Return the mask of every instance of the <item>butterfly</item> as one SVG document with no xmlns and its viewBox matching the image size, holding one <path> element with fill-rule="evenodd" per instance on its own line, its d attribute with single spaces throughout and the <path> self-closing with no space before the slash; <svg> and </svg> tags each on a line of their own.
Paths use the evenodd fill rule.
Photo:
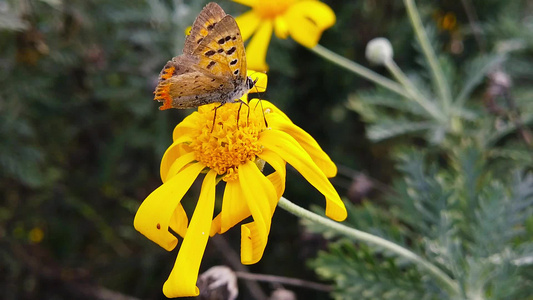
<svg viewBox="0 0 533 300">
<path fill-rule="evenodd" d="M 173 108 L 183 109 L 196 107 L 212 103 L 221 103 L 219 107 L 225 104 L 238 102 L 247 104 L 238 99 L 255 86 L 256 81 L 246 75 L 247 69 L 244 44 L 238 25 L 233 17 L 226 14 L 218 4 L 211 2 L 204 7 L 194 22 L 191 31 L 184 44 L 183 54 L 173 58 L 164 66 L 159 76 L 159 81 L 154 93 L 154 100 L 164 103 L 158 108 L 162 110 Z"/>
</svg>

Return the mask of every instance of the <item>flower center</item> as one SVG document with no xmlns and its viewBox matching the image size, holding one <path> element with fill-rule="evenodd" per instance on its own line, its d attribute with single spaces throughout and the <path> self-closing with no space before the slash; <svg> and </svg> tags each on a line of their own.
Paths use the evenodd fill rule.
<svg viewBox="0 0 533 300">
<path fill-rule="evenodd" d="M 273 19 L 280 15 L 282 15 L 287 9 L 289 7 L 296 1 L 294 0 L 268 0 L 264 1 L 257 1 L 253 8 L 254 11 L 263 19 Z"/>
<path fill-rule="evenodd" d="M 258 141 L 260 132 L 265 129 L 265 125 L 263 115 L 260 106 L 256 107 L 252 106 L 248 107 L 237 103 L 228 103 L 220 107 L 216 111 L 216 119 L 213 126 L 213 119 L 215 112 L 214 108 L 220 104 L 216 103 L 203 106 L 198 109 L 198 120 L 194 123 L 198 124 L 196 132 L 193 135 L 193 140 L 189 145 L 195 153 L 196 160 L 204 164 L 211 169 L 216 171 L 220 175 L 224 175 L 223 180 L 227 182 L 232 181 L 238 178 L 238 166 L 249 161 L 255 161 L 262 148 Z"/>
</svg>

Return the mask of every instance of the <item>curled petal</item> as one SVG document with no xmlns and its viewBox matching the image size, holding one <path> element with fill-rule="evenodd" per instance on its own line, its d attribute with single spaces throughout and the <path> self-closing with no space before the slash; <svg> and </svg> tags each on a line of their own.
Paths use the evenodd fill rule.
<svg viewBox="0 0 533 300">
<path fill-rule="evenodd" d="M 171 217 L 169 225 L 170 228 L 179 235 L 183 238 L 185 235 L 187 230 L 188 222 L 188 218 L 186 213 L 181 203 L 179 203 Z"/>
<path fill-rule="evenodd" d="M 239 182 L 235 181 L 227 182 L 223 197 L 222 208 L 220 213 L 221 217 L 221 228 L 219 233 L 224 233 L 232 227 L 246 218 L 251 215 L 250 211 L 245 201 Z"/>
<path fill-rule="evenodd" d="M 135 229 L 168 251 L 171 251 L 177 244 L 177 238 L 168 231 L 170 220 L 176 208 L 185 194 L 204 167 L 202 164 L 198 163 L 188 167 L 181 172 L 177 174 L 150 194 L 142 203 L 135 216 L 134 223 Z"/>
<path fill-rule="evenodd" d="M 268 71 L 268 66 L 266 63 L 266 55 L 269 43 L 272 35 L 273 25 L 271 21 L 264 21 L 259 27 L 257 31 L 252 38 L 248 44 L 246 48 L 247 64 L 248 68 L 253 70 L 260 71 Z"/>
<path fill-rule="evenodd" d="M 295 139 L 285 132 L 274 130 L 262 132 L 260 137 L 260 141 L 265 148 L 273 151 L 282 157 L 286 161 L 302 174 L 305 179 L 309 182 L 326 197 L 326 215 L 331 218 L 337 221 L 343 221 L 347 216 L 347 212 L 345 207 L 338 194 L 325 175 L 313 161 L 309 155 Z"/>
<path fill-rule="evenodd" d="M 194 296 L 199 296 L 199 291 L 196 285 L 200 265 L 209 236 L 215 203 L 216 172 L 210 170 L 205 177 L 202 186 L 200 196 L 182 245 L 178 253 L 176 261 L 169 277 L 163 287 L 163 292 L 167 298 Z"/>
<path fill-rule="evenodd" d="M 275 188 L 277 193 L 278 199 L 282 196 L 285 188 L 286 172 L 286 165 L 284 160 L 278 155 L 274 152 L 268 149 L 264 149 L 258 156 L 269 164 L 274 168 L 275 172 L 266 177 L 272 182 L 272 183 Z M 277 205 L 277 202 L 273 205 Z"/>
<path fill-rule="evenodd" d="M 329 178 L 336 176 L 337 172 L 337 167 L 312 136 L 302 129 L 290 121 L 285 120 L 283 117 L 277 114 L 269 114 L 267 120 L 271 128 L 288 133 L 291 136 L 300 144 L 326 176 Z"/>
<path fill-rule="evenodd" d="M 274 211 L 271 202 L 277 202 L 277 197 L 276 192 L 272 184 L 261 172 L 253 162 L 249 161 L 239 167 L 239 183 L 243 194 L 254 220 L 255 221 L 241 226 L 241 262 L 244 264 L 253 264 L 260 260 L 264 252 L 266 245 L 271 224 L 272 215 Z"/>
<path fill-rule="evenodd" d="M 164 155 L 161 164 L 160 172 L 161 178 L 164 184 L 169 179 L 176 174 L 181 170 L 188 164 L 195 160 L 195 156 L 194 152 L 188 152 L 176 158 L 172 161 L 171 159 L 173 159 L 172 155 Z M 167 154 L 169 149 L 173 147 L 172 146 L 167 149 Z"/>
<path fill-rule="evenodd" d="M 181 145 L 184 145 L 192 140 L 189 135 L 183 135 L 179 138 L 174 140 L 173 144 L 166 150 L 164 154 L 161 162 L 160 171 L 161 178 L 164 183 L 167 178 L 168 172 L 171 166 L 174 164 L 175 160 L 179 158 L 187 152 L 185 148 Z"/>
<path fill-rule="evenodd" d="M 311 48 L 317 45 L 323 31 L 324 30 L 334 25 L 336 18 L 332 9 L 324 3 L 318 1 L 309 0 L 298 2 L 291 6 L 287 11 L 284 17 L 288 25 L 288 29 L 292 38 L 297 42 L 306 47 Z"/>
<path fill-rule="evenodd" d="M 176 126 L 175 127 L 173 131 L 173 141 L 175 141 L 180 138 L 190 135 L 190 132 L 195 130 L 197 128 L 196 123 L 197 125 L 197 115 L 194 113 L 188 116 Z"/>
<path fill-rule="evenodd" d="M 279 16 L 275 18 L 274 23 L 274 27 L 275 33 L 278 38 L 285 39 L 288 37 L 289 33 L 288 25 L 285 20 L 282 16 Z"/>
<path fill-rule="evenodd" d="M 210 237 L 212 237 L 218 233 L 220 233 L 221 223 L 221 215 L 220 213 L 212 220 L 210 232 Z"/>
<path fill-rule="evenodd" d="M 314 138 L 302 129 L 294 124 L 286 114 L 269 101 L 263 100 L 261 102 L 266 112 L 265 111 L 265 116 L 269 125 L 271 128 L 287 132 L 296 139 L 301 146 L 310 154 L 313 160 L 326 175 L 328 177 L 332 177 L 336 176 L 337 170 L 336 166 L 325 152 L 321 148 Z M 259 99 L 253 99 L 249 102 L 251 106 L 255 106 L 258 100 Z"/>
<path fill-rule="evenodd" d="M 241 32 L 241 35 L 244 41 L 248 40 L 253 34 L 257 29 L 261 21 L 260 17 L 252 10 L 249 11 L 235 18 Z"/>
</svg>

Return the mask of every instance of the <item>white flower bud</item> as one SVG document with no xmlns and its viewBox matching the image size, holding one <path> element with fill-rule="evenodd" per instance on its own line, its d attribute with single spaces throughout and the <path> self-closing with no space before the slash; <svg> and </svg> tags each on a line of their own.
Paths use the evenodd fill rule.
<svg viewBox="0 0 533 300">
<path fill-rule="evenodd" d="M 393 49 L 391 44 L 388 39 L 380 37 L 379 38 L 375 38 L 370 41 L 367 45 L 365 53 L 366 58 L 372 63 L 379 65 L 383 65 L 387 61 L 393 59 Z"/>
</svg>

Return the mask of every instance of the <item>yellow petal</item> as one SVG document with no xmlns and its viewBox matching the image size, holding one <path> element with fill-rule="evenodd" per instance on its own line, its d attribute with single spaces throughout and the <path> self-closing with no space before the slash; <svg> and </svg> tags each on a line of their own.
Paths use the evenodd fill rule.
<svg viewBox="0 0 533 300">
<path fill-rule="evenodd" d="M 251 77 L 254 80 L 256 80 L 256 83 L 254 87 L 250 92 L 259 93 L 265 92 L 267 87 L 268 77 L 266 73 L 258 71 L 248 69 L 247 72 L 247 76 Z"/>
<path fill-rule="evenodd" d="M 251 10 L 235 18 L 240 30 L 242 38 L 245 41 L 249 39 L 257 29 L 259 25 L 261 20 L 253 10 Z"/>
<path fill-rule="evenodd" d="M 195 161 L 195 152 L 189 152 L 179 157 L 168 167 L 167 167 L 170 162 L 167 160 L 171 159 L 171 156 L 163 156 L 160 171 L 161 177 L 164 184 L 167 181 L 181 170 L 188 164 Z"/>
<path fill-rule="evenodd" d="M 150 194 L 141 204 L 135 216 L 134 223 L 135 229 L 168 251 L 172 250 L 177 244 L 177 240 L 175 236 L 171 234 L 168 230 L 171 217 L 182 198 L 204 167 L 202 164 L 198 163 L 188 167 L 181 172 L 177 174 Z"/>
<path fill-rule="evenodd" d="M 182 237 L 186 237 L 185 236 L 187 230 L 188 222 L 188 218 L 186 213 L 181 203 L 179 203 L 171 217 L 170 221 L 169 226 L 172 230 Z"/>
<path fill-rule="evenodd" d="M 191 137 L 185 135 L 181 138 L 177 139 L 165 152 L 161 161 L 160 170 L 160 175 L 163 182 L 167 179 L 168 174 L 169 170 L 177 159 L 178 159 L 185 154 L 184 148 L 181 146 L 185 143 L 191 141 Z"/>
<path fill-rule="evenodd" d="M 196 285 L 199 270 L 201 262 L 209 236 L 209 232 L 213 215 L 215 200 L 216 172 L 210 170 L 205 177 L 202 186 L 200 196 L 182 245 L 178 253 L 176 261 L 167 281 L 164 283 L 163 292 L 167 298 L 198 296 L 199 291 Z"/>
<path fill-rule="evenodd" d="M 261 103 L 266 111 L 265 116 L 269 126 L 274 129 L 285 131 L 295 138 L 300 144 L 311 156 L 313 160 L 326 175 L 328 177 L 332 177 L 336 176 L 337 170 L 336 166 L 329 157 L 320 147 L 313 137 L 293 123 L 286 114 L 269 101 L 261 100 Z M 250 106 L 255 106 L 259 100 L 253 98 L 250 102 Z"/>
<path fill-rule="evenodd" d="M 284 16 L 285 20 L 288 25 L 288 29 L 292 38 L 297 42 L 308 48 L 314 47 L 318 42 L 323 31 L 324 30 L 334 25 L 336 19 L 333 11 L 330 7 L 323 3 L 318 1 L 311 1 L 301 1 L 296 3 L 289 8 Z"/>
<path fill-rule="evenodd" d="M 173 131 L 173 141 L 175 141 L 183 136 L 187 136 L 193 129 L 197 128 L 196 123 L 197 125 L 197 120 L 198 118 L 197 113 L 194 112 L 182 120 L 177 126 L 176 125 Z"/>
<path fill-rule="evenodd" d="M 274 23 L 274 27 L 275 33 L 277 37 L 282 39 L 286 39 L 289 34 L 288 25 L 283 17 L 279 16 L 275 18 Z"/>
<path fill-rule="evenodd" d="M 220 233 L 221 223 L 221 214 L 219 213 L 212 221 L 210 232 L 210 237 L 212 237 L 218 233 Z"/>
<path fill-rule="evenodd" d="M 260 260 L 264 252 L 266 245 L 271 224 L 272 215 L 274 211 L 271 207 L 271 202 L 277 201 L 277 197 L 276 192 L 272 184 L 261 172 L 255 163 L 248 161 L 239 167 L 239 183 L 246 202 L 255 221 L 241 226 L 241 262 L 244 264 L 253 264 Z"/>
<path fill-rule="evenodd" d="M 345 219 L 347 215 L 346 209 L 338 194 L 325 175 L 312 160 L 305 150 L 299 145 L 297 141 L 288 134 L 284 132 L 276 130 L 268 130 L 261 133 L 260 140 L 265 149 L 269 149 L 275 152 L 302 174 L 302 176 L 326 197 L 326 215 L 334 220 L 341 221 Z"/>
<path fill-rule="evenodd" d="M 285 188 L 285 180 L 283 175 L 282 174 L 281 176 L 279 172 L 274 172 L 268 175 L 267 176 L 267 180 L 268 178 L 276 190 L 278 201 L 279 199 L 283 195 Z"/>
<path fill-rule="evenodd" d="M 239 3 L 246 6 L 251 7 L 253 7 L 255 5 L 257 1 L 261 1 L 259 0 L 231 0 L 234 2 Z"/>
<path fill-rule="evenodd" d="M 268 149 L 264 149 L 258 156 L 265 161 L 274 168 L 275 172 L 266 177 L 272 182 L 272 183 L 275 188 L 277 193 L 278 199 L 282 196 L 285 188 L 286 174 L 286 165 L 284 160 L 278 155 L 274 152 Z M 277 200 L 275 204 L 277 206 Z"/>
<path fill-rule="evenodd" d="M 267 121 L 270 127 L 287 133 L 295 139 L 311 157 L 315 163 L 322 171 L 329 178 L 336 176 L 337 172 L 337 167 L 326 153 L 322 149 L 315 139 L 305 131 L 290 121 L 285 120 L 283 117 L 277 114 L 269 114 Z"/>
<path fill-rule="evenodd" d="M 290 121 L 289 117 L 282 111 L 273 104 L 270 102 L 266 100 L 253 99 L 249 101 L 251 106 L 253 102 L 254 108 L 257 102 L 257 101 L 261 101 L 261 104 L 265 110 L 265 115 L 268 119 L 269 116 L 267 115 L 272 114 L 277 114 L 281 116 L 285 119 Z"/>
<path fill-rule="evenodd" d="M 250 69 L 258 71 L 268 71 L 268 66 L 266 63 L 266 55 L 269 43 L 272 35 L 273 25 L 271 21 L 264 21 L 260 26 L 248 44 L 246 48 L 247 66 Z"/>
<path fill-rule="evenodd" d="M 239 182 L 235 181 L 227 182 L 224 192 L 221 213 L 221 228 L 219 233 L 223 233 L 225 232 L 246 218 L 251 215 L 250 211 L 245 201 L 244 196 L 240 187 Z M 239 168 L 239 175 L 241 174 L 241 170 Z"/>
</svg>

